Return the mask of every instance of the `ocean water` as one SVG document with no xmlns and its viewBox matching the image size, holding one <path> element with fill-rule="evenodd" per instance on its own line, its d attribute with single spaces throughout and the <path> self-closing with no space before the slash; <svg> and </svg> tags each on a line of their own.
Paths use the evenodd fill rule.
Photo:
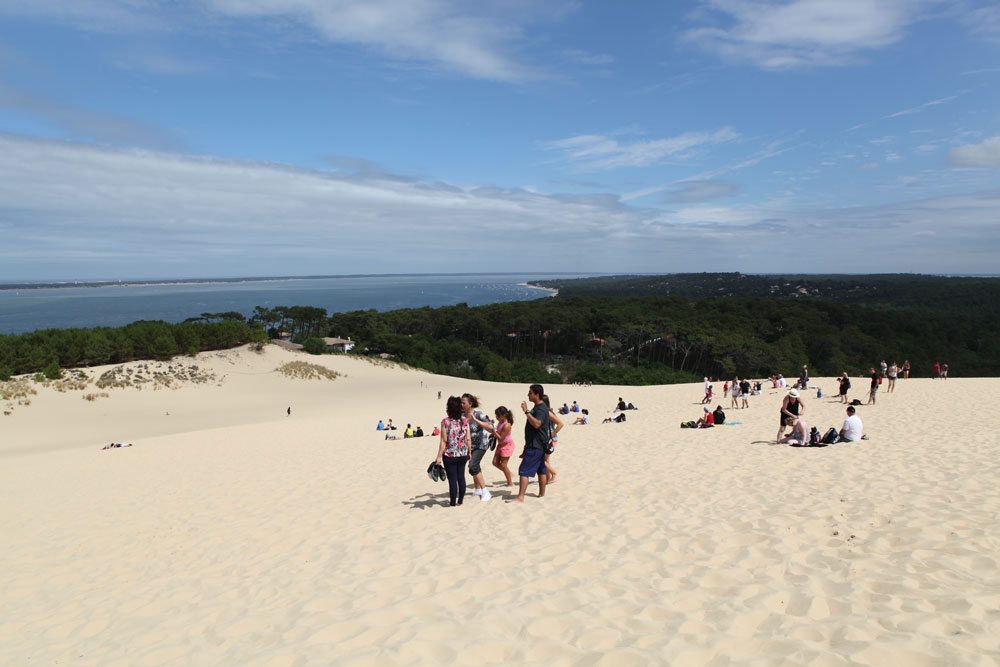
<svg viewBox="0 0 1000 667">
<path fill-rule="evenodd" d="M 430 275 L 268 279 L 243 282 L 163 283 L 114 286 L 0 290 L 0 333 L 7 334 L 50 328 L 120 326 L 139 320 L 159 320 L 178 322 L 201 314 L 234 311 L 249 315 L 256 306 L 312 306 L 325 308 L 329 313 L 369 309 L 381 311 L 414 307 L 451 305 L 464 302 L 471 306 L 492 303 L 535 299 L 547 296 L 549 292 L 519 284 L 528 281 L 558 276 L 537 274 L 499 275 Z"/>
</svg>

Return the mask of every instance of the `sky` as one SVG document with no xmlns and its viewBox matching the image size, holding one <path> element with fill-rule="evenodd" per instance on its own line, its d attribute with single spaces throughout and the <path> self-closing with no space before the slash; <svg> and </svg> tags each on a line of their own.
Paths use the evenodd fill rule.
<svg viewBox="0 0 1000 667">
<path fill-rule="evenodd" d="M 997 273 L 1000 265 L 1000 4 L 992 0 L 684 0 L 634 2 L 503 0 L 0 0 L 0 280 L 113 279 L 376 273 L 528 272 L 665 273 L 680 271 Z"/>
</svg>

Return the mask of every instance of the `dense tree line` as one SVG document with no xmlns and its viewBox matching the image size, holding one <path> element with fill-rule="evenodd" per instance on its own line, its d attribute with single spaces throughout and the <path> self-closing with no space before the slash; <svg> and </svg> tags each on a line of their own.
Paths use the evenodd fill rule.
<svg viewBox="0 0 1000 667">
<path fill-rule="evenodd" d="M 333 315 L 331 325 L 339 331 L 348 332 L 370 353 L 389 353 L 408 363 L 437 372 L 496 380 L 525 381 L 524 371 L 538 372 L 543 363 L 557 365 L 564 379 L 633 384 L 687 381 L 705 374 L 714 376 L 792 374 L 807 363 L 815 374 L 861 374 L 883 359 L 911 362 L 917 376 L 928 374 L 933 361 L 942 360 L 962 375 L 1000 375 L 1000 318 L 993 309 L 959 315 L 944 306 L 935 309 L 885 308 L 832 302 L 764 299 L 687 299 L 664 297 L 582 299 L 561 297 L 547 300 L 499 304 L 470 308 L 463 305 L 434 309 L 412 309 L 381 313 L 366 311 Z"/>
<path fill-rule="evenodd" d="M 575 281 L 556 298 L 469 307 L 416 308 L 384 312 L 369 310 L 328 315 L 325 309 L 305 306 L 257 307 L 248 319 L 239 313 L 204 313 L 183 323 L 139 322 L 120 328 L 50 330 L 0 338 L 0 374 L 38 372 L 56 363 L 63 368 L 152 358 L 164 359 L 176 354 L 231 347 L 285 334 L 314 354 L 324 351 L 322 336 L 353 337 L 356 354 L 381 355 L 440 374 L 497 381 L 528 382 L 587 381 L 614 384 L 657 384 L 697 380 L 703 375 L 764 377 L 778 372 L 794 376 L 803 364 L 809 364 L 813 375 L 862 374 L 881 361 L 910 361 L 916 377 L 928 375 L 934 361 L 948 363 L 955 374 L 969 376 L 1000 376 L 1000 280 L 886 276 L 844 277 L 742 276 L 738 274 L 689 274 L 685 275 Z M 696 298 L 658 293 L 665 283 L 695 292 L 719 292 L 721 296 Z M 770 292 L 780 278 L 782 288 L 794 288 L 784 296 Z M 754 294 L 765 285 L 770 296 L 738 296 L 744 292 Z M 808 285 L 821 284 L 824 291 L 812 293 Z"/>
<path fill-rule="evenodd" d="M 984 277 L 952 277 L 906 274 L 840 275 L 755 275 L 736 273 L 691 273 L 648 276 L 614 276 L 536 281 L 537 285 L 557 289 L 563 297 L 615 298 L 649 296 L 672 296 L 697 299 L 712 298 L 760 298 L 790 300 L 815 300 L 865 304 L 894 308 L 937 308 L 941 306 L 948 310 L 996 309 L 1000 303 L 1000 279 Z"/>
<path fill-rule="evenodd" d="M 47 329 L 24 334 L 0 336 L 0 379 L 7 379 L 11 375 L 40 372 L 53 367 L 67 368 L 108 364 L 147 359 L 167 360 L 178 354 L 194 354 L 201 351 L 226 349 L 249 343 L 265 343 L 268 337 L 261 326 L 248 323 L 240 314 L 239 320 L 222 318 L 218 321 L 192 321 L 176 324 L 159 321 L 140 321 L 119 328 L 67 329 Z"/>
</svg>

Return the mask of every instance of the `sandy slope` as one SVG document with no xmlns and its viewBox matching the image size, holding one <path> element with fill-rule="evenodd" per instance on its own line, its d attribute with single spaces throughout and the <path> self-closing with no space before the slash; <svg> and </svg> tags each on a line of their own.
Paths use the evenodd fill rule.
<svg viewBox="0 0 1000 667">
<path fill-rule="evenodd" d="M 463 664 L 628 665 L 632 664 L 993 665 L 1000 663 L 1000 440 L 980 411 L 1000 389 L 1000 379 L 901 380 L 895 393 L 860 411 L 871 441 L 810 450 L 765 444 L 775 433 L 780 393 L 767 391 L 746 410 L 726 410 L 740 424 L 701 431 L 680 430 L 678 423 L 699 416 L 700 386 L 550 388 L 555 402 L 578 400 L 601 418 L 621 394 L 641 408 L 623 424 L 566 427 L 557 457 L 561 478 L 546 498 L 517 507 L 496 500 L 443 508 L 447 489 L 423 474 L 436 449 L 433 439 L 386 441 L 372 429 L 379 418 L 432 427 L 444 411 L 436 393 L 478 392 L 486 406 L 519 404 L 526 387 L 445 378 L 342 358 L 323 358 L 323 363 L 348 375 L 333 381 L 290 380 L 272 372 L 281 362 L 303 356 L 273 349 L 202 355 L 196 363 L 217 373 L 217 382 L 171 390 L 118 389 L 94 403 L 46 389 L 0 422 L 0 591 L 0 664 L 142 665 Z M 839 424 L 843 408 L 827 399 L 806 398 L 806 418 L 821 427 Z M 99 451 L 109 440 L 133 441 L 133 449 Z M 501 475 L 490 467 L 486 478 L 496 485 Z M 833 393 L 832 380 L 813 381 Z"/>
</svg>

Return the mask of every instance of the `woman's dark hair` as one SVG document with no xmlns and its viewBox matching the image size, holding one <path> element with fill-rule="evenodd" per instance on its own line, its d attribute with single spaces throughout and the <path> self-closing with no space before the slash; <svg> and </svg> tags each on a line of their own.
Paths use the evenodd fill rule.
<svg viewBox="0 0 1000 667">
<path fill-rule="evenodd" d="M 477 397 L 473 395 L 468 393 L 464 393 L 461 398 L 466 398 L 472 408 L 479 408 L 479 402 Z"/>
<path fill-rule="evenodd" d="M 495 410 L 495 414 L 498 418 L 503 417 L 509 424 L 513 425 L 514 421 L 514 417 L 510 410 L 504 406 L 500 406 Z"/>
<path fill-rule="evenodd" d="M 550 400 L 548 396 L 545 394 L 541 394 L 541 398 L 545 405 L 551 410 Z"/>
<path fill-rule="evenodd" d="M 447 399 L 446 408 L 446 412 L 449 418 L 456 419 L 460 419 L 462 415 L 461 399 L 456 396 L 451 396 Z"/>
</svg>

